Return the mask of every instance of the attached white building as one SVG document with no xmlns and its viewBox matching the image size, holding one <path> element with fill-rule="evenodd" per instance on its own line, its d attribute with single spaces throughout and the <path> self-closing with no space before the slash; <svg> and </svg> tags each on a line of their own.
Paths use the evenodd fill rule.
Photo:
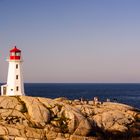
<svg viewBox="0 0 140 140">
<path fill-rule="evenodd" d="M 11 50 L 10 49 L 10 53 L 8 61 L 9 63 L 8 75 L 7 79 L 7 83 L 6 85 L 2 85 L 1 88 L 1 95 L 12 96 L 21 95 L 25 95 L 24 90 L 24 86 L 22 74 L 22 70 L 21 66 L 22 62 L 21 54 L 21 50 L 17 49 L 16 46 Z"/>
</svg>

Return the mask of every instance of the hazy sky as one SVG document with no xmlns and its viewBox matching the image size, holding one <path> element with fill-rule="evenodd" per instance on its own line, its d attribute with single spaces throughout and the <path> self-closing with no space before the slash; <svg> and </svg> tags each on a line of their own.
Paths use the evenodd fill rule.
<svg viewBox="0 0 140 140">
<path fill-rule="evenodd" d="M 10 49 L 15 45 L 22 50 L 22 54 L 24 59 L 23 67 L 24 79 L 25 82 L 85 82 L 99 83 L 114 82 L 140 82 L 140 0 L 0 0 L 0 75 L 0 81 L 5 82 L 7 78 L 8 64 L 5 60 L 8 55 Z"/>
</svg>

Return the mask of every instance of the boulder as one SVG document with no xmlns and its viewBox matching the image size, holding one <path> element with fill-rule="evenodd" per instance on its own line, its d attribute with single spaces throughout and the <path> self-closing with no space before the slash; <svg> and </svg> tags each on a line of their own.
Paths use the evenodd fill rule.
<svg viewBox="0 0 140 140">
<path fill-rule="evenodd" d="M 106 139 L 115 140 L 121 140 L 125 139 L 136 140 L 140 139 L 140 110 L 127 105 L 122 104 L 118 103 L 106 102 L 96 105 L 90 102 L 85 104 L 84 102 L 78 101 L 69 100 L 65 98 L 61 98 L 53 99 L 37 97 L 21 96 L 15 96 L 11 97 L 7 96 L 1 96 L 0 99 L 0 139 L 5 140 L 10 140 L 8 139 L 15 140 L 108 140 Z"/>
<path fill-rule="evenodd" d="M 39 98 L 28 97 L 28 98 L 25 96 L 20 96 L 20 98 L 25 104 L 28 111 L 28 114 L 30 118 L 30 121 L 35 123 L 35 125 L 39 126 L 37 127 L 43 126 L 50 121 L 50 113 L 48 109 L 43 105 L 44 104 L 37 99 Z"/>
</svg>

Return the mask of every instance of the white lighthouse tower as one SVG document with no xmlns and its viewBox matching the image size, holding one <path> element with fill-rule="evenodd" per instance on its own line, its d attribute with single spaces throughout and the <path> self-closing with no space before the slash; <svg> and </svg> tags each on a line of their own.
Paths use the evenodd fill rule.
<svg viewBox="0 0 140 140">
<path fill-rule="evenodd" d="M 8 60 L 9 64 L 8 75 L 7 80 L 7 84 L 2 86 L 1 87 L 1 95 L 13 96 L 20 95 L 25 95 L 24 92 L 24 85 L 22 75 L 22 71 L 21 67 L 22 61 L 21 54 L 21 50 L 17 49 L 16 46 L 11 50 L 10 49 L 10 54 Z"/>
</svg>

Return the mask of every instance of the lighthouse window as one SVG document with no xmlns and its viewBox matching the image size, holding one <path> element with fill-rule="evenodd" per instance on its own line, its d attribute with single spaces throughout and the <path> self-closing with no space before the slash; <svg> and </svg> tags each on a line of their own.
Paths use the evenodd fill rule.
<svg viewBox="0 0 140 140">
<path fill-rule="evenodd" d="M 16 53 L 16 56 L 20 56 L 20 53 Z"/>
<path fill-rule="evenodd" d="M 16 79 L 18 79 L 18 75 L 16 75 Z"/>
<path fill-rule="evenodd" d="M 16 69 L 18 69 L 18 64 L 16 64 Z"/>
<path fill-rule="evenodd" d="M 11 56 L 15 56 L 15 53 L 13 52 L 12 51 Z"/>
<path fill-rule="evenodd" d="M 20 90 L 19 89 L 18 85 L 16 88 L 16 91 Z"/>
</svg>

